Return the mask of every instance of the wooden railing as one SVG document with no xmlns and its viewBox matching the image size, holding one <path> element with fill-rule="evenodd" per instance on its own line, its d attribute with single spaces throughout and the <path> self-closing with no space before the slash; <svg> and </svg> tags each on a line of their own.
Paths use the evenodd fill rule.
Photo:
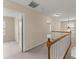
<svg viewBox="0 0 79 59">
<path fill-rule="evenodd" d="M 64 54 L 62 59 L 66 59 L 65 58 L 68 52 L 71 45 L 71 30 L 70 32 L 64 31 L 51 31 L 54 32 L 65 33 L 63 35 L 58 37 L 59 38 L 54 39 L 48 38 L 47 44 L 48 50 L 48 59 L 54 59 L 52 58 L 51 57 L 51 49 L 50 51 L 51 46 L 52 46 L 56 43 L 62 40 L 68 40 L 63 38 L 67 37 L 65 36 L 69 36 L 69 46 L 65 48 L 67 48 L 67 49 Z M 68 44 L 67 42 L 66 44 Z M 60 59 L 59 57 L 58 59 Z M 61 41 L 61 43 L 62 43 L 62 42 Z M 62 48 L 63 50 L 63 47 Z"/>
</svg>

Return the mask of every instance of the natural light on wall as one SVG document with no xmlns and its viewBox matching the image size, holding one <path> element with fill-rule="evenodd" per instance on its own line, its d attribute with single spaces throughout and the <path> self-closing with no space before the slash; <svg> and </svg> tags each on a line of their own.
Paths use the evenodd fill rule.
<svg viewBox="0 0 79 59">
<path fill-rule="evenodd" d="M 51 18 L 48 17 L 46 21 L 46 23 L 47 23 L 49 27 L 48 26 L 49 30 L 47 34 L 47 38 L 51 38 L 51 34 L 52 28 L 51 22 Z"/>
<path fill-rule="evenodd" d="M 51 18 L 48 17 L 46 21 L 47 25 L 48 23 L 49 28 L 49 32 L 51 32 L 52 28 L 51 23 L 51 21 L 52 23 Z"/>
</svg>

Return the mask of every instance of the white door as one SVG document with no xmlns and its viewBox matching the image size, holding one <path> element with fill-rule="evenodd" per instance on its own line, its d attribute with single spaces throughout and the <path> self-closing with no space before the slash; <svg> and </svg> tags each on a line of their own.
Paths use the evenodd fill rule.
<svg viewBox="0 0 79 59">
<path fill-rule="evenodd" d="M 17 21 L 19 21 L 18 26 L 18 37 L 19 45 L 22 49 L 22 17 Z"/>
</svg>

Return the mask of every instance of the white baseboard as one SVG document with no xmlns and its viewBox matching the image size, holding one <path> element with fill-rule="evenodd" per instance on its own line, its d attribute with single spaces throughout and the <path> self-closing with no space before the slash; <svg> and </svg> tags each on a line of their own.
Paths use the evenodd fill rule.
<svg viewBox="0 0 79 59">
<path fill-rule="evenodd" d="M 23 52 L 27 52 L 32 49 L 43 44 L 47 42 L 48 41 L 43 41 L 45 42 L 38 43 L 37 45 L 33 46 L 30 48 L 24 50 Z"/>
</svg>

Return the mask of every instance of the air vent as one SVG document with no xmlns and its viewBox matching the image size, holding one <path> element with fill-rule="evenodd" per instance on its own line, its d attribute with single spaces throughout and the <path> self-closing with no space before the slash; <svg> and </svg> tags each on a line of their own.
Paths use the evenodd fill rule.
<svg viewBox="0 0 79 59">
<path fill-rule="evenodd" d="M 33 1 L 29 4 L 30 7 L 35 8 L 39 5 L 39 4 Z"/>
</svg>

